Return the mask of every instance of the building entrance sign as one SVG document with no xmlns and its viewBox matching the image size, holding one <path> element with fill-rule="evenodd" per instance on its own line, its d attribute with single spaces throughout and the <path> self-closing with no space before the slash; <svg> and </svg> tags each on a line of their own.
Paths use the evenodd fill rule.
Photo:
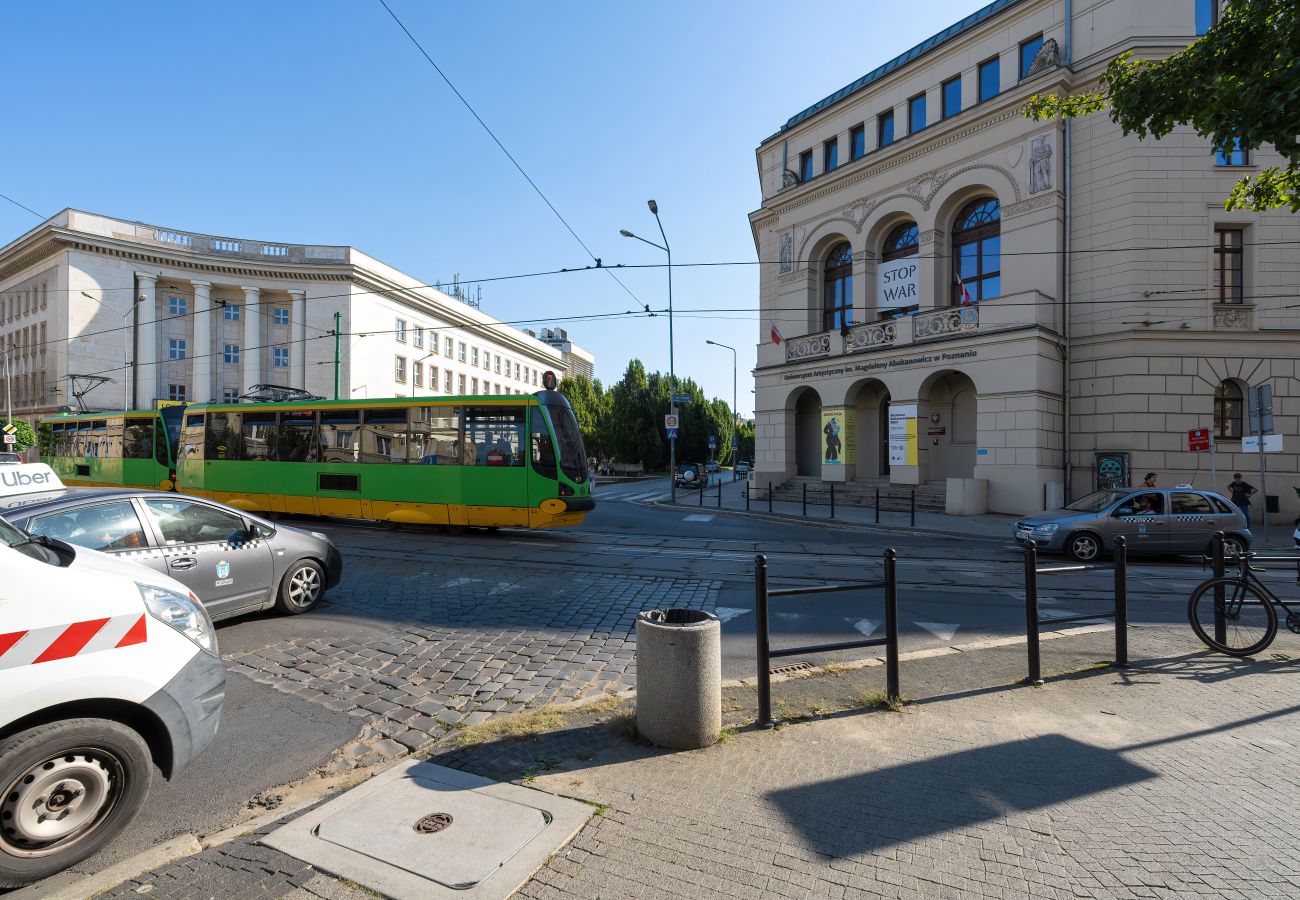
<svg viewBox="0 0 1300 900">
<path fill-rule="evenodd" d="M 889 461 L 891 466 L 900 465 L 914 466 L 918 464 L 917 437 L 918 433 L 917 404 L 891 404 L 889 408 L 888 432 L 889 436 Z"/>
<path fill-rule="evenodd" d="M 824 464 L 829 465 L 851 464 L 855 462 L 855 440 L 846 407 L 824 408 L 822 410 L 822 459 Z"/>
<path fill-rule="evenodd" d="M 887 310 L 916 305 L 918 301 L 918 279 L 919 265 L 917 256 L 912 256 L 880 263 L 877 268 L 877 306 L 879 310 Z"/>
</svg>

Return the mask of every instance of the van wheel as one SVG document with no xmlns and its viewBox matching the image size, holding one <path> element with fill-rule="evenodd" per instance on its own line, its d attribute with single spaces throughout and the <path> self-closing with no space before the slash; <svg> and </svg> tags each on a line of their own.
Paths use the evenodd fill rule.
<svg viewBox="0 0 1300 900">
<path fill-rule="evenodd" d="M 16 887 L 48 877 L 94 854 L 132 821 L 148 794 L 153 764 L 148 746 L 138 733 L 119 723 L 103 719 L 79 718 L 46 724 L 15 734 L 0 743 L 0 887 Z"/>
<path fill-rule="evenodd" d="M 316 606 L 324 592 L 325 579 L 322 567 L 312 559 L 304 559 L 296 562 L 289 568 L 281 582 L 276 602 L 276 610 L 283 614 L 295 615 L 307 612 Z"/>
<path fill-rule="evenodd" d="M 1095 561 L 1102 555 L 1102 545 L 1100 539 L 1092 533 L 1082 532 L 1069 537 L 1066 543 L 1066 551 L 1069 557 L 1077 561 L 1087 563 Z"/>
</svg>

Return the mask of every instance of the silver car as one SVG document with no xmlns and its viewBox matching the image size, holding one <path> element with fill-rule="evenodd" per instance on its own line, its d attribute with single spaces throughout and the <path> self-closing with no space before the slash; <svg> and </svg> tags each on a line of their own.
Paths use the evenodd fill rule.
<svg viewBox="0 0 1300 900">
<path fill-rule="evenodd" d="M 1208 551 L 1214 532 L 1224 531 L 1226 553 L 1249 549 L 1252 537 L 1243 514 L 1225 498 L 1213 492 L 1178 487 L 1170 489 L 1145 488 L 1101 490 L 1088 495 L 1059 510 L 1052 510 L 1025 517 L 1015 523 L 1014 540 L 1023 545 L 1032 539 L 1041 550 L 1064 553 L 1077 561 L 1092 562 L 1114 547 L 1116 537 L 1124 536 L 1129 553 L 1202 553 Z"/>
<path fill-rule="evenodd" d="M 326 535 L 273 523 L 225 505 L 189 495 L 138 489 L 98 488 L 73 488 L 27 496 L 0 512 L 11 524 L 30 532 L 138 562 L 183 582 L 202 602 L 214 620 L 272 608 L 289 615 L 308 612 L 342 576 L 342 556 Z"/>
</svg>

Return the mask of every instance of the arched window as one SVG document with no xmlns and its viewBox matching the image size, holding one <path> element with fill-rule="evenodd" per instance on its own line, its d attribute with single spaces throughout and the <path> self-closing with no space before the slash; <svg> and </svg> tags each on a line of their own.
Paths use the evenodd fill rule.
<svg viewBox="0 0 1300 900">
<path fill-rule="evenodd" d="M 1214 417 L 1215 435 L 1216 439 L 1239 440 L 1243 433 L 1243 393 L 1239 385 L 1232 381 L 1223 381 L 1216 387 L 1214 398 Z"/>
<path fill-rule="evenodd" d="M 1000 295 L 1000 207 L 997 198 L 987 197 L 977 199 L 967 204 L 956 217 L 953 230 L 953 274 L 951 291 L 953 306 L 974 303 Z"/>
<path fill-rule="evenodd" d="M 892 229 L 885 240 L 882 251 L 882 258 L 886 261 L 914 255 L 918 253 L 918 228 L 915 222 L 904 222 Z"/>
<path fill-rule="evenodd" d="M 826 259 L 824 271 L 823 304 L 823 331 L 839 330 L 852 324 L 852 250 L 849 242 L 842 242 L 832 248 Z"/>
</svg>

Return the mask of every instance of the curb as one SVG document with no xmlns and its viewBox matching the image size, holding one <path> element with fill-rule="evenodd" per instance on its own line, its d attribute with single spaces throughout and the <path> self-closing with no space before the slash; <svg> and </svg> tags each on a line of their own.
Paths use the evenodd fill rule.
<svg viewBox="0 0 1300 900">
<path fill-rule="evenodd" d="M 80 900 L 108 890 L 130 880 L 143 872 L 159 867 L 180 858 L 200 852 L 204 848 L 194 834 L 185 834 L 141 852 L 91 875 L 82 875 L 65 872 L 7 894 L 6 900 Z"/>
</svg>

